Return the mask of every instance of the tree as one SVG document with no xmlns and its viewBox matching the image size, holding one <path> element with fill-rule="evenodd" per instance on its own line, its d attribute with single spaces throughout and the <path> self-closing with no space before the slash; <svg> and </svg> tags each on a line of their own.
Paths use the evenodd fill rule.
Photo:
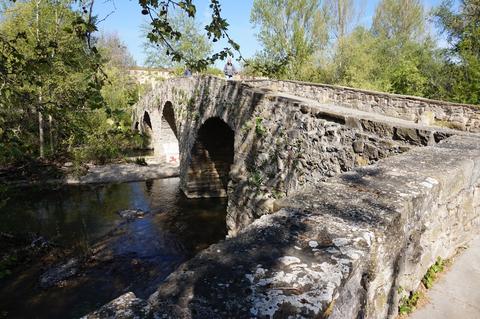
<svg viewBox="0 0 480 319">
<path fill-rule="evenodd" d="M 125 69 L 130 67 L 134 67 L 136 63 L 132 55 L 128 51 L 127 46 L 124 44 L 116 33 L 112 33 L 110 34 L 103 34 L 96 40 L 96 45 L 100 53 L 107 61 L 107 65 L 112 66 L 119 68 Z"/>
<path fill-rule="evenodd" d="M 331 82 L 343 85 L 394 93 L 434 97 L 439 83 L 437 79 L 441 64 L 436 44 L 425 31 L 425 25 L 426 17 L 422 5 L 416 0 L 382 0 L 378 5 L 370 30 L 363 27 L 358 27 L 337 42 L 330 68 L 330 76 Z"/>
<path fill-rule="evenodd" d="M 177 10 L 170 16 L 170 25 L 183 35 L 177 39 L 173 39 L 168 45 L 165 43 L 153 43 L 149 41 L 144 42 L 143 46 L 147 57 L 145 63 L 148 67 L 179 67 L 186 64 L 190 65 L 195 63 L 195 61 L 204 60 L 208 58 L 212 51 L 212 45 L 208 40 L 207 36 L 199 31 L 200 27 L 194 18 L 190 17 L 182 11 Z M 182 52 L 183 61 L 176 61 L 171 59 L 170 53 L 172 50 Z M 146 34 L 150 31 L 150 26 L 144 26 L 143 28 Z"/>
<path fill-rule="evenodd" d="M 102 101 L 99 90 L 102 81 L 96 71 L 99 62 L 97 52 L 89 50 L 73 28 L 81 28 L 77 23 L 79 16 L 70 9 L 70 3 L 66 1 L 33 0 L 15 3 L 4 13 L 0 28 L 2 45 L 0 55 L 1 79 L 3 83 L 0 93 L 0 105 L 3 119 L 7 124 L 0 139 L 5 143 L 11 141 L 13 147 L 7 149 L 17 149 L 28 156 L 44 156 L 43 135 L 44 126 L 43 119 L 52 117 L 56 123 L 55 131 L 57 135 L 65 134 L 68 126 L 64 121 L 65 112 L 90 106 L 95 107 L 101 105 Z M 38 153 L 32 150 L 31 145 L 40 145 Z M 38 114 L 38 124 L 33 121 L 33 113 Z M 35 136 L 32 129 L 36 124 L 39 134 Z M 49 132 L 53 131 L 51 120 Z"/>
<path fill-rule="evenodd" d="M 398 39 L 417 41 L 423 37 L 425 29 L 425 18 L 423 6 L 419 0 L 382 0 L 377 6 L 373 20 L 372 30 L 375 35 L 379 36 L 383 36 L 389 39 L 397 38 Z"/>
<path fill-rule="evenodd" d="M 257 61 L 263 61 L 264 65 L 268 64 L 275 65 L 271 61 L 280 61 L 285 65 L 276 71 L 277 75 L 286 75 L 291 78 L 300 79 L 304 73 L 306 65 L 311 65 L 313 60 L 313 54 L 319 50 L 325 47 L 328 41 L 328 31 L 326 27 L 326 12 L 320 5 L 318 0 L 255 0 L 251 12 L 251 22 L 260 29 L 257 36 L 263 47 L 263 52 L 257 55 Z"/>
<path fill-rule="evenodd" d="M 191 18 L 195 18 L 196 14 L 196 7 L 193 3 L 193 0 L 166 0 L 162 1 L 156 0 L 138 0 L 142 13 L 151 19 L 150 29 L 148 30 L 147 37 L 151 42 L 169 48 L 167 53 L 171 58 L 171 60 L 177 62 L 184 61 L 192 70 L 205 70 L 210 65 L 219 59 L 223 60 L 228 56 L 234 56 L 234 52 L 239 54 L 238 61 L 243 59 L 240 52 L 240 46 L 229 36 L 228 31 L 229 24 L 221 15 L 221 6 L 219 0 L 209 0 L 211 12 L 211 21 L 204 28 L 207 32 L 207 38 L 212 42 L 217 42 L 223 40 L 227 40 L 227 46 L 205 58 L 193 61 L 186 60 L 183 52 L 176 50 L 172 45 L 173 42 L 178 40 L 182 37 L 182 33 L 176 28 L 172 27 L 170 12 L 177 10 L 182 11 Z M 76 32 L 83 35 L 87 43 L 89 48 L 94 49 L 91 42 L 92 34 L 96 29 L 96 20 L 93 14 L 93 9 L 95 0 L 70 0 L 70 2 L 79 4 L 84 15 L 78 19 L 75 23 L 77 27 L 82 27 Z M 14 4 L 17 0 L 3 0 Z"/>
<path fill-rule="evenodd" d="M 444 87 L 444 96 L 455 101 L 476 104 L 480 104 L 480 2 L 477 0 L 462 0 L 458 12 L 453 12 L 451 9 L 452 5 L 451 1 L 446 1 L 440 6 L 434 10 L 434 16 L 441 29 L 447 37 L 450 47 L 445 53 L 445 66 L 443 70 L 444 77 L 449 80 Z"/>
<path fill-rule="evenodd" d="M 385 66 L 380 63 L 381 57 L 378 40 L 370 31 L 361 26 L 354 29 L 352 33 L 344 37 L 339 43 L 332 62 L 330 79 L 334 83 L 346 86 L 385 91 L 389 89 L 389 84 L 382 73 Z"/>
<path fill-rule="evenodd" d="M 191 70 L 204 70 L 210 65 L 219 59 L 223 60 L 228 56 L 233 56 L 235 51 L 240 55 L 238 60 L 241 60 L 240 46 L 229 37 L 228 30 L 229 24 L 221 15 L 221 6 L 219 0 L 209 0 L 211 12 L 211 20 L 204 28 L 207 32 L 207 37 L 210 41 L 215 42 L 225 39 L 229 45 L 205 58 L 194 60 L 187 60 L 184 53 L 176 49 L 172 44 L 183 38 L 183 33 L 179 29 L 172 25 L 171 16 L 172 11 L 178 10 L 182 11 L 190 18 L 195 18 L 196 14 L 196 7 L 193 3 L 193 0 L 182 0 L 178 1 L 168 0 L 163 1 L 153 0 L 138 0 L 142 10 L 142 14 L 149 16 L 151 19 L 150 29 L 147 34 L 147 38 L 153 43 L 170 49 L 164 52 L 170 56 L 172 61 L 177 62 L 184 61 Z"/>
<path fill-rule="evenodd" d="M 105 102 L 105 108 L 108 114 L 115 112 L 119 115 L 118 119 L 123 121 L 122 125 L 130 126 L 129 120 L 131 113 L 131 107 L 136 101 L 138 97 L 139 86 L 136 83 L 129 75 L 128 68 L 135 66 L 135 61 L 125 45 L 118 36 L 117 34 L 104 34 L 95 42 L 98 49 L 102 56 L 104 62 L 103 70 L 107 76 L 106 80 L 101 90 L 102 96 Z"/>
<path fill-rule="evenodd" d="M 341 41 L 342 38 L 349 34 L 356 22 L 357 10 L 354 0 L 327 0 L 327 7 L 329 15 L 329 28 L 337 40 Z"/>
</svg>

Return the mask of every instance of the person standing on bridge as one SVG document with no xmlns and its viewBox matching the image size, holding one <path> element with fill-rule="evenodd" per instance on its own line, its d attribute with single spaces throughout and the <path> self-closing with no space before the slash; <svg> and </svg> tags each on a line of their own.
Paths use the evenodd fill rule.
<svg viewBox="0 0 480 319">
<path fill-rule="evenodd" d="M 183 75 L 187 77 L 193 76 L 192 75 L 192 70 L 191 72 L 190 68 L 185 68 Z"/>
<path fill-rule="evenodd" d="M 229 80 L 233 79 L 233 77 L 237 72 L 234 65 L 233 65 L 231 57 L 228 57 L 227 62 L 224 67 L 224 70 L 223 70 L 227 80 Z"/>
</svg>

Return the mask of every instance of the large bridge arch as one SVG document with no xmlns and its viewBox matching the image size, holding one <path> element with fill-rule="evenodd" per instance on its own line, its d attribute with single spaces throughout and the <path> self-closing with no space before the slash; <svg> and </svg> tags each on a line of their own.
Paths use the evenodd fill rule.
<svg viewBox="0 0 480 319">
<path fill-rule="evenodd" d="M 185 195 L 190 198 L 201 197 L 225 197 L 227 194 L 227 188 L 229 180 L 230 169 L 234 160 L 234 147 L 235 131 L 224 121 L 218 117 L 210 117 L 199 128 L 196 138 L 190 153 L 190 161 L 188 165 L 184 190 Z"/>
<path fill-rule="evenodd" d="M 167 122 L 177 137 L 179 146 L 179 166 L 180 188 L 187 197 L 229 197 L 227 209 L 227 228 L 236 229 L 236 217 L 241 211 L 253 209 L 258 197 L 243 194 L 258 193 L 258 189 L 252 189 L 249 177 L 250 173 L 245 164 L 247 157 L 249 162 L 254 161 L 256 152 L 252 147 L 258 149 L 264 136 L 256 134 L 255 120 L 260 117 L 266 117 L 271 114 L 270 110 L 263 114 L 265 108 L 271 101 L 265 98 L 265 93 L 240 82 L 228 81 L 213 77 L 185 77 L 163 81 L 162 85 L 153 89 L 138 101 L 134 109 L 134 120 L 141 122 L 145 110 L 150 113 L 153 129 L 153 142 L 156 156 L 161 155 L 159 145 L 162 138 L 161 132 Z M 228 142 L 222 146 L 209 141 L 212 136 Z M 243 198 L 253 198 L 254 204 L 244 202 Z M 246 218 L 244 225 L 252 219 Z"/>
</svg>

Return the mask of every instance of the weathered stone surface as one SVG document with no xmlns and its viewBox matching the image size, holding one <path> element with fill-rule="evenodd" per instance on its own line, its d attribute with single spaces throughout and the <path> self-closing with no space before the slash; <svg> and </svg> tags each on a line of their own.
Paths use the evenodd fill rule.
<svg viewBox="0 0 480 319">
<path fill-rule="evenodd" d="M 55 266 L 48 270 L 40 276 L 40 286 L 43 288 L 48 288 L 62 285 L 63 281 L 76 275 L 79 273 L 80 263 L 78 259 L 72 258 L 65 263 Z"/>
<path fill-rule="evenodd" d="M 120 217 L 127 220 L 132 220 L 136 218 L 140 218 L 144 216 L 145 214 L 145 212 L 139 209 L 128 209 L 124 210 L 121 210 L 117 212 Z"/>
<path fill-rule="evenodd" d="M 150 311 L 146 302 L 140 299 L 136 298 L 135 293 L 129 292 L 113 300 L 109 303 L 103 306 L 98 310 L 81 318 L 84 319 L 100 319 L 98 318 L 107 319 L 134 319 L 147 318 Z"/>
<path fill-rule="evenodd" d="M 249 318 L 307 318 L 327 316 L 331 318 L 395 318 L 400 292 L 415 290 L 425 272 L 437 257 L 447 258 L 479 231 L 480 137 L 452 137 L 435 147 L 421 148 L 381 161 L 374 165 L 354 170 L 276 202 L 278 212 L 260 217 L 235 237 L 208 248 L 174 272 L 149 300 L 148 310 L 158 317 L 175 318 L 223 318 L 228 317 Z"/>
</svg>

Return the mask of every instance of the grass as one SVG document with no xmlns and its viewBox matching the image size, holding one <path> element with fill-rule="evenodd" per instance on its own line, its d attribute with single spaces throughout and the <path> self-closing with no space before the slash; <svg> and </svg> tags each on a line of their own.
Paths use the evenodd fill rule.
<svg viewBox="0 0 480 319">
<path fill-rule="evenodd" d="M 249 180 L 251 185 L 252 185 L 258 188 L 259 187 L 261 186 L 263 182 L 263 178 L 260 173 L 255 171 L 256 172 L 253 172 Z"/>
<path fill-rule="evenodd" d="M 426 288 L 429 289 L 432 287 L 437 278 L 437 274 L 444 271 L 446 263 L 446 260 L 442 259 L 443 258 L 438 257 L 435 263 L 429 268 L 424 276 L 421 281 Z"/>
<path fill-rule="evenodd" d="M 259 117 L 256 117 L 255 122 L 255 130 L 257 134 L 257 135 L 262 136 L 267 132 L 267 130 L 264 126 L 262 122 L 263 122 L 263 118 Z"/>
<path fill-rule="evenodd" d="M 420 288 L 420 290 L 410 292 L 410 294 L 402 297 L 400 301 L 398 310 L 400 315 L 407 315 L 411 313 L 415 310 L 420 299 L 422 299 L 424 296 L 421 290 L 430 289 L 438 278 L 438 274 L 444 271 L 448 262 L 447 260 L 438 257 L 433 265 L 429 267 L 422 279 L 421 282 L 425 288 Z M 399 287 L 398 293 L 401 294 L 404 292 L 403 288 Z"/>
<path fill-rule="evenodd" d="M 402 315 L 410 314 L 411 313 L 415 310 L 419 300 L 423 295 L 421 292 L 417 291 L 413 292 L 411 292 L 409 296 L 405 296 L 400 300 L 399 309 L 399 314 Z"/>
</svg>

